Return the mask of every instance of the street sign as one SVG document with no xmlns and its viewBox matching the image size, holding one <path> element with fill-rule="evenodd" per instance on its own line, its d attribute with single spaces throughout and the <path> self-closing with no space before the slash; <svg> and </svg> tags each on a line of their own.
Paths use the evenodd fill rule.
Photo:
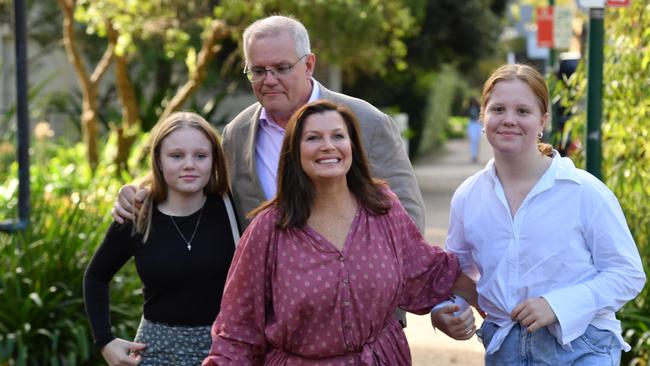
<svg viewBox="0 0 650 366">
<path fill-rule="evenodd" d="M 555 6 L 553 12 L 553 47 L 558 50 L 569 49 L 573 33 L 573 28 L 572 24 L 573 20 L 573 16 L 572 9 L 567 6 Z"/>
<path fill-rule="evenodd" d="M 536 10 L 537 34 L 537 46 L 540 47 L 553 48 L 553 7 L 538 7 Z"/>
<path fill-rule="evenodd" d="M 526 31 L 526 54 L 529 59 L 549 59 L 550 55 L 550 52 L 549 48 L 542 47 L 538 47 L 537 42 L 537 31 L 533 30 L 528 30 L 530 31 Z"/>
<path fill-rule="evenodd" d="M 579 5 L 584 8 L 604 8 L 605 6 L 605 0 L 579 0 Z"/>
<path fill-rule="evenodd" d="M 630 5 L 630 0 L 607 0 L 607 6 L 610 7 L 626 7 Z"/>
</svg>

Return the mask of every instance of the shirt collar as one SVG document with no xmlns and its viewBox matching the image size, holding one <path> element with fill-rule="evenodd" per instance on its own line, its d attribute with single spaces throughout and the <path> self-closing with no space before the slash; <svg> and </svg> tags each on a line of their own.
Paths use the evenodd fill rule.
<svg viewBox="0 0 650 366">
<path fill-rule="evenodd" d="M 572 160 L 561 156 L 558 151 L 554 149 L 553 151 L 552 162 L 547 170 L 540 179 L 541 186 L 552 186 L 556 180 L 570 180 L 578 184 L 582 184 L 579 177 L 578 172 Z M 497 181 L 496 170 L 494 160 L 494 158 L 490 159 L 485 168 L 489 176 L 493 181 Z"/>
<path fill-rule="evenodd" d="M 551 165 L 548 170 L 543 177 L 549 177 L 546 179 L 559 180 L 570 180 L 578 184 L 582 184 L 581 183 L 578 172 L 572 160 L 565 157 L 561 157 L 558 151 L 554 149 L 553 152 L 553 160 Z"/>
<path fill-rule="evenodd" d="M 265 127 L 271 127 L 280 129 L 285 130 L 281 127 L 274 121 L 272 115 L 268 114 L 266 108 L 262 107 L 260 114 L 260 123 Z M 308 103 L 319 99 L 320 95 L 320 89 L 319 84 L 313 77 L 311 78 L 312 84 L 312 89 Z"/>
</svg>

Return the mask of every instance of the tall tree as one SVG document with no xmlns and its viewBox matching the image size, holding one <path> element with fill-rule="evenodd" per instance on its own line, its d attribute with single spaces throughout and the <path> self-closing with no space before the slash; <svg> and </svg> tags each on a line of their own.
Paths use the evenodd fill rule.
<svg viewBox="0 0 650 366">
<path fill-rule="evenodd" d="M 226 23 L 210 18 L 211 6 L 202 2 L 193 2 L 172 0 L 158 1 L 96 0 L 80 0 L 76 3 L 72 0 L 66 0 L 76 20 L 85 27 L 86 33 L 95 34 L 108 40 L 112 58 L 115 62 L 115 86 L 121 108 L 121 122 L 112 124 L 112 129 L 116 136 L 117 146 L 114 162 L 121 171 L 127 169 L 127 159 L 136 134 L 140 131 L 141 122 L 137 89 L 133 83 L 130 74 L 132 69 L 131 62 L 136 59 L 143 44 L 147 41 L 155 39 L 162 43 L 165 56 L 169 58 L 179 58 L 184 56 L 187 80 L 165 104 L 159 119 L 165 118 L 174 111 L 182 107 L 183 103 L 194 94 L 205 78 L 206 71 L 210 63 L 221 49 L 219 45 L 229 34 Z M 197 37 L 201 45 L 198 55 L 193 45 Z M 86 143 L 91 144 L 89 136 Z"/>
<path fill-rule="evenodd" d="M 409 145 L 411 155 L 416 155 L 424 128 L 427 105 L 431 100 L 429 96 L 436 74 L 444 64 L 451 64 L 465 76 L 472 75 L 479 61 L 492 55 L 498 44 L 498 37 L 501 31 L 501 21 L 507 0 L 467 0 L 463 1 L 445 0 L 407 0 L 405 2 L 416 21 L 416 25 L 409 37 L 405 37 L 406 55 L 403 60 L 406 67 L 396 64 L 385 66 L 386 73 L 345 74 L 344 90 L 353 95 L 362 97 L 379 106 L 393 107 L 409 115 L 409 127 L 414 132 Z M 376 87 L 383 84 L 387 87 Z M 448 90 L 453 94 L 456 90 Z"/>
<path fill-rule="evenodd" d="M 63 39 L 66 53 L 78 76 L 83 99 L 82 104 L 81 122 L 83 139 L 87 147 L 88 159 L 90 165 L 93 170 L 97 167 L 99 154 L 98 153 L 97 139 L 99 131 L 98 124 L 98 87 L 101 79 L 108 69 L 114 56 L 115 44 L 109 42 L 102 57 L 95 67 L 92 73 L 89 73 L 86 65 L 86 61 L 78 49 L 76 43 L 76 37 L 74 29 L 74 14 L 76 5 L 74 0 L 58 0 L 58 3 L 63 13 Z"/>
<path fill-rule="evenodd" d="M 360 1 L 338 0 L 317 0 L 312 2 L 300 0 L 223 0 L 219 6 L 217 15 L 234 26 L 233 36 L 239 42 L 244 29 L 255 20 L 271 14 L 293 15 L 303 23 L 309 32 L 313 50 L 317 53 L 319 59 L 330 65 L 337 65 L 346 70 L 362 70 L 373 73 L 383 71 L 389 61 L 400 64 L 407 53 L 403 39 L 412 32 L 415 26 L 415 20 L 402 0 L 380 0 Z"/>
<path fill-rule="evenodd" d="M 122 121 L 120 125 L 114 127 L 117 139 L 117 149 L 113 161 L 116 165 L 119 171 L 128 171 L 127 161 L 130 150 L 139 129 L 139 110 L 134 86 L 129 75 L 127 56 L 121 52 L 115 54 L 115 81 L 117 93 L 121 103 Z M 108 38 L 112 44 L 117 44 L 119 35 L 111 25 L 107 29 Z"/>
<path fill-rule="evenodd" d="M 222 21 L 216 19 L 211 21 L 209 27 L 204 33 L 202 40 L 202 45 L 198 55 L 192 50 L 189 54 L 186 62 L 188 69 L 188 79 L 177 92 L 171 100 L 166 106 L 158 121 L 159 122 L 167 118 L 173 112 L 179 109 L 185 102 L 198 88 L 205 79 L 208 69 L 208 67 L 216 55 L 222 48 L 218 43 L 224 40 L 229 34 L 228 26 Z"/>
<path fill-rule="evenodd" d="M 254 20 L 272 13 L 292 14 L 304 22 L 311 33 L 314 49 L 325 63 L 343 68 L 379 72 L 390 63 L 402 63 L 405 56 L 405 44 L 401 41 L 414 27 L 414 20 L 401 1 L 377 0 L 362 2 L 343 0 L 318 1 L 315 5 L 299 0 L 220 1 L 218 6 L 205 1 L 157 0 L 128 1 L 124 0 L 58 0 L 73 5 L 74 19 L 89 33 L 105 39 L 113 46 L 112 58 L 115 68 L 115 85 L 121 108 L 121 122 L 112 125 L 117 137 L 118 149 L 115 162 L 124 169 L 133 136 L 143 124 L 140 99 L 145 95 L 163 95 L 153 118 L 159 120 L 185 105 L 208 78 L 229 79 L 228 73 L 240 75 L 241 70 L 232 68 L 242 57 L 231 44 L 240 42 L 243 30 Z M 165 88 L 179 87 L 171 93 L 144 89 L 145 80 L 154 80 Z M 164 67 L 151 76 L 152 70 L 144 63 L 153 58 Z M 221 65 L 221 74 L 209 67 L 216 58 Z M 160 63 L 160 54 L 172 63 Z M 225 93 L 215 93 L 220 99 Z"/>
</svg>

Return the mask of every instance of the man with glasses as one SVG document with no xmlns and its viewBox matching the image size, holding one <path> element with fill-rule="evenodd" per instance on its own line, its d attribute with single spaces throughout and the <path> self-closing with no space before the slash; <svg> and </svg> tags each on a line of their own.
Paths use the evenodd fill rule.
<svg viewBox="0 0 650 366">
<path fill-rule="evenodd" d="M 224 129 L 222 139 L 232 185 L 234 199 L 241 223 L 248 224 L 245 214 L 275 195 L 278 162 L 286 125 L 293 113 L 306 103 L 319 99 L 324 99 L 347 106 L 354 112 L 360 123 L 362 141 L 372 166 L 372 175 L 386 180 L 420 230 L 424 231 L 425 219 L 424 203 L 412 168 L 395 122 L 387 115 L 365 101 L 328 90 L 312 77 L 317 59 L 311 51 L 308 33 L 303 24 L 291 17 L 271 16 L 257 21 L 250 25 L 243 34 L 243 48 L 246 65 L 244 71 L 251 85 L 258 102 L 250 106 L 233 119 Z M 406 326 L 405 313 L 398 309 L 395 316 Z"/>
<path fill-rule="evenodd" d="M 243 49 L 246 63 L 244 73 L 250 82 L 258 102 L 245 109 L 228 124 L 223 131 L 222 142 L 228 166 L 235 204 L 244 227 L 248 224 L 247 213 L 275 195 L 278 163 L 286 125 L 294 112 L 307 103 L 319 99 L 324 99 L 348 106 L 356 115 L 360 124 L 362 140 L 372 166 L 373 176 L 386 180 L 420 230 L 424 229 L 425 212 L 423 200 L 412 168 L 395 122 L 387 115 L 365 101 L 328 90 L 312 77 L 317 59 L 311 51 L 308 33 L 303 24 L 291 17 L 271 16 L 257 21 L 250 25 L 243 34 Z M 395 315 L 402 325 L 406 325 L 405 313 L 397 308 Z"/>
<path fill-rule="evenodd" d="M 355 113 L 360 123 L 363 143 L 371 163 L 373 176 L 386 180 L 420 230 L 424 230 L 425 213 L 423 200 L 396 124 L 390 117 L 365 101 L 328 90 L 312 77 L 316 61 L 315 55 L 311 53 L 309 35 L 303 24 L 291 17 L 281 16 L 272 16 L 258 20 L 250 25 L 243 34 L 243 47 L 246 65 L 244 72 L 258 101 L 244 110 L 224 128 L 222 139 L 233 190 L 234 200 L 242 230 L 248 225 L 247 213 L 275 195 L 279 155 L 284 135 L 284 128 L 292 114 L 304 104 L 319 99 L 324 99 L 345 105 Z M 113 217 L 119 222 L 132 218 L 132 202 L 135 195 L 135 186 L 126 186 L 121 189 L 113 210 Z M 135 200 L 143 199 L 143 194 L 139 193 Z"/>
<path fill-rule="evenodd" d="M 250 25 L 243 34 L 243 48 L 246 65 L 243 71 L 250 82 L 258 102 L 245 109 L 224 128 L 222 141 L 231 175 L 234 199 L 242 224 L 247 225 L 246 213 L 275 195 L 278 161 L 286 124 L 293 113 L 304 104 L 319 99 L 325 99 L 345 105 L 353 111 L 360 121 L 363 143 L 369 157 L 374 175 L 387 181 L 419 228 L 424 229 L 424 206 L 421 194 L 395 122 L 387 115 L 363 100 L 330 91 L 312 77 L 316 61 L 315 55 L 311 53 L 309 36 L 304 26 L 294 18 L 282 16 L 271 16 L 257 21 Z"/>
<path fill-rule="evenodd" d="M 420 230 L 424 230 L 425 213 L 423 200 L 412 168 L 395 122 L 387 115 L 365 101 L 328 90 L 312 77 L 316 61 L 315 55 L 311 53 L 309 35 L 303 24 L 293 18 L 284 16 L 271 16 L 257 21 L 250 25 L 243 34 L 243 45 L 246 64 L 244 73 L 250 82 L 258 102 L 245 109 L 226 126 L 223 132 L 222 141 L 229 172 L 235 205 L 242 229 L 248 225 L 247 213 L 275 195 L 278 162 L 286 125 L 293 113 L 306 103 L 319 99 L 324 99 L 347 106 L 354 112 L 360 123 L 362 141 L 371 164 L 372 174 L 376 177 L 386 180 Z M 132 218 L 132 204 L 135 193 L 135 186 L 125 186 L 121 190 L 112 215 L 118 222 Z M 405 324 L 404 312 L 398 310 L 397 317 Z M 137 200 L 144 199 L 139 192 Z"/>
</svg>

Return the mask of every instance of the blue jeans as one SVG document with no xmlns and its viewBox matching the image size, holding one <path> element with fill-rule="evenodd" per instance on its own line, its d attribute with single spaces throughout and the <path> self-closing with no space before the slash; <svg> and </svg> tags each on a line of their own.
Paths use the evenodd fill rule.
<svg viewBox="0 0 650 366">
<path fill-rule="evenodd" d="M 571 342 L 572 351 L 565 350 L 549 332 L 546 327 L 531 333 L 521 328 L 517 323 L 509 333 L 499 349 L 493 354 L 485 356 L 485 366 L 539 366 L 543 365 L 554 366 L 568 365 L 583 366 L 616 366 L 620 365 L 621 347 L 617 339 L 611 332 L 599 329 L 589 325 L 584 334 Z M 484 322 L 480 330 L 480 338 L 486 348 L 498 326 L 490 322 Z"/>
</svg>

